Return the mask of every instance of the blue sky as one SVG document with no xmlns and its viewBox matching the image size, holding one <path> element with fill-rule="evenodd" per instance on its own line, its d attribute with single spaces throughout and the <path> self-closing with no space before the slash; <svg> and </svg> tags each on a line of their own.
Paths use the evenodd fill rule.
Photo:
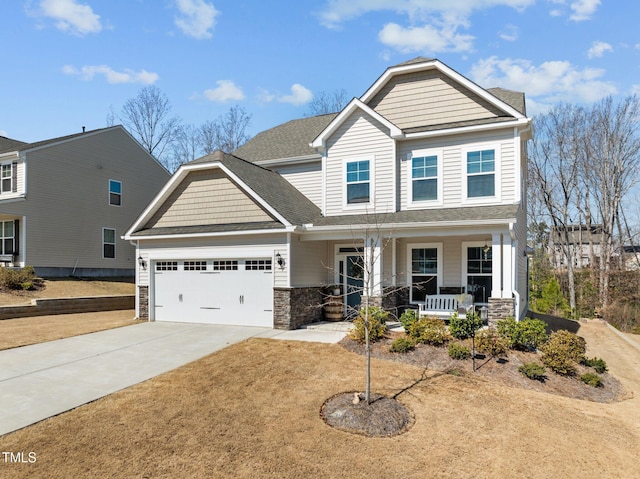
<svg viewBox="0 0 640 479">
<path fill-rule="evenodd" d="M 196 126 L 216 118 L 238 104 L 252 115 L 251 135 L 288 120 L 304 116 L 315 93 L 345 88 L 350 98 L 361 95 L 387 67 L 418 56 L 437 58 L 484 87 L 500 86 L 526 92 L 529 114 L 540 112 L 557 102 L 589 103 L 609 95 L 622 97 L 640 90 L 640 34 L 636 24 L 640 14 L 640 2 L 614 0 L 322 0 L 294 1 L 206 0 L 15 0 L 3 3 L 0 26 L 4 62 L 0 79 L 0 135 L 30 142 L 106 126 L 110 109 L 118 113 L 126 100 L 135 97 L 142 86 L 155 85 L 169 98 L 175 115 Z"/>
</svg>

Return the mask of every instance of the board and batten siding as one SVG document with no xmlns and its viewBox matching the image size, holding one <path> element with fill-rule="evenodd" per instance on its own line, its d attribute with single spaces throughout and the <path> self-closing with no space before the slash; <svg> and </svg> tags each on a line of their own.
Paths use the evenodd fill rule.
<svg viewBox="0 0 640 479">
<path fill-rule="evenodd" d="M 219 169 L 190 172 L 147 223 L 144 228 L 187 226 L 197 226 L 205 224 L 221 224 L 272 221 L 272 217 L 265 212 L 259 205 L 234 183 Z"/>
<path fill-rule="evenodd" d="M 275 171 L 284 177 L 290 183 L 310 200 L 320 208 L 322 207 L 322 164 L 320 160 L 316 162 L 279 167 Z"/>
<path fill-rule="evenodd" d="M 167 171 L 143 149 L 122 129 L 114 128 L 96 133 L 90 132 L 73 140 L 51 145 L 26 153 L 26 200 L 3 204 L 3 213 L 24 218 L 21 227 L 25 228 L 25 244 L 21 244 L 21 253 L 25 254 L 26 264 L 37 267 L 67 268 L 128 269 L 132 271 L 136 266 L 135 247 L 120 238 L 170 177 Z M 116 259 L 102 258 L 102 228 L 116 229 Z M 109 179 L 122 181 L 122 206 L 109 206 Z"/>
<path fill-rule="evenodd" d="M 407 163 L 410 159 L 412 151 L 437 149 L 442 151 L 443 159 L 443 171 L 437 173 L 443 175 L 443 191 L 437 193 L 442 196 L 442 205 L 434 206 L 440 208 L 447 208 L 463 206 L 464 201 L 463 196 L 466 167 L 466 159 L 463 152 L 477 148 L 495 147 L 500 155 L 500 170 L 496 171 L 496 175 L 500 175 L 500 204 L 512 204 L 520 200 L 517 196 L 517 187 L 515 145 L 513 128 L 475 134 L 441 137 L 424 140 L 412 140 L 399 143 L 398 148 L 398 156 L 401 164 L 399 171 L 400 207 L 406 209 L 409 201 L 410 185 L 409 169 Z M 490 203 L 495 204 L 495 200 Z"/>
<path fill-rule="evenodd" d="M 369 101 L 368 105 L 401 129 L 496 117 L 505 114 L 497 108 L 437 70 L 430 70 L 402 75 L 393 78 Z"/>
<path fill-rule="evenodd" d="M 379 213 L 391 212 L 395 210 L 394 196 L 395 164 L 395 147 L 394 140 L 390 138 L 386 127 L 370 116 L 360 111 L 355 111 L 327 141 L 326 178 L 326 209 L 325 214 L 328 216 L 354 213 L 360 214 L 364 211 Z M 372 171 L 370 187 L 370 192 L 373 196 L 368 206 L 358 205 L 351 210 L 346 206 L 345 191 L 345 160 L 369 160 Z"/>
</svg>

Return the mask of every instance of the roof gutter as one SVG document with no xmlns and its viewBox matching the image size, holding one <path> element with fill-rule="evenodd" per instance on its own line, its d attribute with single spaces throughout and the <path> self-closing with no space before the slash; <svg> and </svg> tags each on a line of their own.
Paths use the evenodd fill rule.
<svg viewBox="0 0 640 479">
<path fill-rule="evenodd" d="M 243 235 L 254 235 L 279 234 L 293 232 L 297 227 L 286 227 L 284 228 L 261 230 L 235 231 L 214 232 L 206 233 L 193 233 L 173 234 L 151 235 L 140 235 L 126 234 L 120 238 L 124 240 L 132 241 L 149 240 L 166 240 L 181 239 L 198 238 L 219 237 Z"/>
</svg>

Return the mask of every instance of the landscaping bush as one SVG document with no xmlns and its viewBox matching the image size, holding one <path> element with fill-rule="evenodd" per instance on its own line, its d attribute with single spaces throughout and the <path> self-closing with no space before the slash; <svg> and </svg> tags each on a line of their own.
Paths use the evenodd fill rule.
<svg viewBox="0 0 640 479">
<path fill-rule="evenodd" d="M 545 377 L 545 372 L 546 370 L 543 365 L 533 362 L 522 364 L 518 369 L 518 371 L 528 378 L 533 380 L 544 381 Z"/>
<path fill-rule="evenodd" d="M 602 358 L 584 358 L 582 362 L 585 366 L 592 367 L 598 374 L 602 374 L 608 371 L 606 362 Z"/>
<path fill-rule="evenodd" d="M 584 374 L 580 376 L 580 380 L 584 383 L 590 386 L 595 387 L 602 387 L 603 385 L 603 380 L 598 374 L 589 372 Z"/>
<path fill-rule="evenodd" d="M 415 322 L 418 318 L 418 314 L 416 310 L 410 309 L 406 309 L 402 314 L 399 319 L 399 321 L 402 325 L 406 333 L 409 331 L 409 326 Z"/>
<path fill-rule="evenodd" d="M 0 288 L 14 290 L 24 290 L 33 289 L 34 284 L 37 279 L 34 268 L 30 266 L 25 267 L 20 269 L 0 268 Z"/>
<path fill-rule="evenodd" d="M 390 351 L 396 353 L 405 353 L 415 348 L 415 341 L 408 337 L 400 337 L 395 339 L 390 347 Z"/>
<path fill-rule="evenodd" d="M 417 342 L 437 346 L 441 346 L 451 339 L 451 336 L 443 320 L 435 317 L 422 317 L 409 325 L 408 336 L 415 340 Z"/>
<path fill-rule="evenodd" d="M 369 307 L 369 341 L 374 342 L 383 338 L 386 333 L 386 320 L 389 313 L 378 307 Z M 353 326 L 349 332 L 351 339 L 361 342 L 366 342 L 365 318 L 366 312 L 364 307 L 360 312 L 358 317 L 353 322 Z"/>
<path fill-rule="evenodd" d="M 465 339 L 474 336 L 476 331 L 484 325 L 478 313 L 469 313 L 464 317 L 459 316 L 457 312 L 454 312 L 449 321 L 449 331 L 454 338 L 459 339 Z"/>
<path fill-rule="evenodd" d="M 495 328 L 489 328 L 478 331 L 475 336 L 475 345 L 476 349 L 491 356 L 500 356 L 505 354 L 508 348 L 504 340 L 500 336 Z"/>
<path fill-rule="evenodd" d="M 506 342 L 509 348 L 521 350 L 529 350 L 534 351 L 549 339 L 546 333 L 546 322 L 536 319 L 526 318 L 521 321 L 517 321 L 512 317 L 497 321 L 497 330 L 499 334 Z"/>
<path fill-rule="evenodd" d="M 551 334 L 548 341 L 540 348 L 543 353 L 542 360 L 543 364 L 558 374 L 565 375 L 573 375 L 576 371 L 576 364 L 581 362 L 584 358 L 586 347 L 584 339 L 566 330 L 560 330 Z"/>
<path fill-rule="evenodd" d="M 450 343 L 448 347 L 448 353 L 451 358 L 457 360 L 465 360 L 471 358 L 471 352 L 470 348 L 458 343 Z"/>
</svg>

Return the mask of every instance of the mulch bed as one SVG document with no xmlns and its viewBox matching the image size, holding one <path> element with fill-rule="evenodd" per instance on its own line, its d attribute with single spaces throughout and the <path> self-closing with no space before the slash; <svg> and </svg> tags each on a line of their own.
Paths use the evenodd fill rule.
<svg viewBox="0 0 640 479">
<path fill-rule="evenodd" d="M 603 381 L 603 387 L 592 387 L 581 382 L 578 377 L 587 372 L 593 372 L 592 368 L 578 365 L 576 376 L 570 377 L 560 376 L 547 369 L 545 381 L 530 380 L 517 370 L 520 365 L 531 362 L 541 363 L 539 354 L 532 352 L 510 351 L 507 356 L 500 358 L 485 357 L 475 360 L 476 369 L 474 372 L 472 360 L 455 360 L 450 358 L 446 346 L 440 347 L 418 344 L 414 350 L 406 353 L 394 353 L 389 351 L 392 341 L 405 333 L 389 332 L 386 338 L 371 344 L 371 356 L 379 359 L 406 363 L 436 371 L 483 380 L 498 382 L 506 386 L 532 390 L 583 400 L 605 403 L 621 401 L 631 396 L 616 378 L 608 373 L 601 374 Z M 347 336 L 339 343 L 347 350 L 364 355 L 365 345 L 351 339 Z M 464 344 L 471 347 L 470 340 L 464 340 Z"/>
</svg>

